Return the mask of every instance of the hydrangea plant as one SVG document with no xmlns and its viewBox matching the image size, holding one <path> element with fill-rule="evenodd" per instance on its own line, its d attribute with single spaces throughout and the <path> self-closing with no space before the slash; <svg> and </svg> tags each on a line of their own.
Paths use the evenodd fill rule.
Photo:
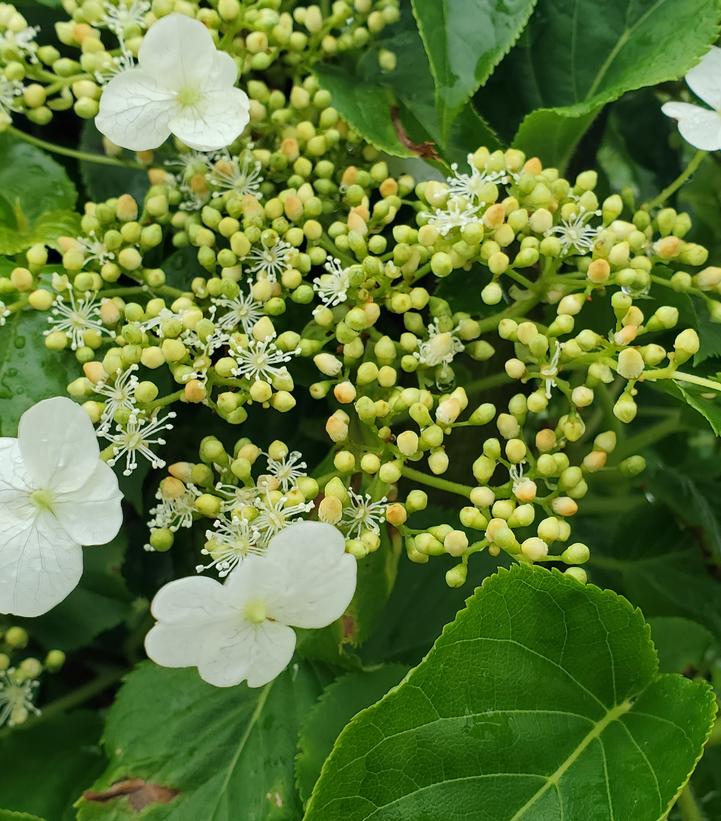
<svg viewBox="0 0 721 821">
<path fill-rule="evenodd" d="M 721 427 L 720 50 L 718 0 L 685 0 L 680 4 L 543 0 L 325 0 L 309 6 L 289 0 L 46 0 L 0 7 L 0 767 L 0 817 L 48 821 L 140 818 L 206 821 L 501 821 L 575 819 L 647 821 L 721 819 L 721 574 Z"/>
</svg>

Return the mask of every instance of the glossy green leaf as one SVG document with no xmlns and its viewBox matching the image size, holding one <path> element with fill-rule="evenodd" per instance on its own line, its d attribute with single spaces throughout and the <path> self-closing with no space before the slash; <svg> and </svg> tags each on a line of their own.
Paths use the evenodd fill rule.
<svg viewBox="0 0 721 821">
<path fill-rule="evenodd" d="M 21 311 L 12 315 L 0 330 L 0 436 L 16 436 L 18 420 L 25 410 L 39 400 L 57 395 L 66 395 L 66 385 L 80 373 L 79 366 L 72 355 L 53 352 L 45 348 L 43 332 L 48 328 L 48 314 L 32 311 Z"/>
<path fill-rule="evenodd" d="M 404 665 L 390 664 L 372 670 L 348 673 L 328 686 L 319 700 L 309 713 L 301 728 L 296 761 L 296 779 L 301 799 L 307 801 L 323 765 L 343 727 L 359 712 L 379 700 L 394 686 L 398 684 L 408 668 Z"/>
<path fill-rule="evenodd" d="M 595 108 L 589 112 L 577 115 L 571 114 L 562 110 L 540 109 L 529 114 L 522 122 L 513 140 L 514 147 L 524 151 L 527 155 L 540 157 L 545 165 L 565 169 L 569 162 L 579 142 L 601 109 Z"/>
<path fill-rule="evenodd" d="M 442 818 L 446 821 L 519 821 L 523 819 L 627 819 L 657 821 L 665 816 L 701 754 L 716 711 L 715 698 L 707 683 L 658 673 L 658 661 L 642 615 L 616 594 L 537 568 L 517 566 L 488 578 L 420 665 L 384 699 L 355 718 L 341 734 L 311 797 L 305 821 L 387 821 L 404 818 Z"/>
<path fill-rule="evenodd" d="M 474 93 L 486 80 L 501 59 L 513 45 L 526 24 L 537 0 L 511 0 L 501 3 L 490 0 L 412 0 L 412 6 L 428 57 L 436 88 L 436 105 L 439 115 L 441 133 L 444 144 L 452 123 Z"/>
<path fill-rule="evenodd" d="M 0 805 L 7 809 L 38 816 L 49 821 L 72 821 L 75 817 L 73 804 L 82 791 L 101 772 L 103 763 L 99 744 L 102 722 L 99 714 L 91 711 L 76 711 L 65 715 L 49 716 L 33 726 L 17 728 L 0 741 Z M 21 815 L 16 821 L 24 821 Z"/>
<path fill-rule="evenodd" d="M 690 383 L 666 379 L 654 384 L 654 387 L 679 400 L 705 418 L 717 436 L 721 436 L 721 394 Z"/>
<path fill-rule="evenodd" d="M 18 812 L 0 809 L 0 821 L 48 821 L 36 815 L 22 812 Z"/>
<path fill-rule="evenodd" d="M 64 236 L 73 236 L 80 233 L 80 216 L 74 212 L 67 210 L 54 210 L 43 214 L 33 223 L 28 225 L 27 229 L 5 225 L 0 225 L 0 254 L 7 255 L 17 254 L 35 244 L 43 244 L 56 248 L 58 238 Z M 22 222 L 22 215 L 19 215 L 18 224 Z"/>
<path fill-rule="evenodd" d="M 648 619 L 653 640 L 659 656 L 659 664 L 661 672 L 675 672 L 682 673 L 689 669 L 698 670 L 703 663 L 705 655 L 712 644 L 713 636 L 707 628 L 693 621 L 684 618 L 660 616 Z"/>
<path fill-rule="evenodd" d="M 148 173 L 143 170 L 119 167 L 85 161 L 81 161 L 79 165 L 81 177 L 89 198 L 95 201 L 102 201 L 111 197 L 116 197 L 123 193 L 129 193 L 141 204 L 149 186 Z M 80 147 L 83 151 L 100 155 L 104 154 L 102 136 L 95 127 L 93 121 L 89 120 L 83 124 L 80 142 Z M 134 152 L 124 150 L 119 157 L 128 161 L 135 161 L 136 157 Z"/>
<path fill-rule="evenodd" d="M 237 821 L 242 818 L 270 821 L 298 821 L 301 805 L 294 786 L 293 762 L 300 723 L 326 683 L 311 667 L 295 665 L 264 688 L 251 689 L 244 685 L 220 689 L 204 683 L 194 669 L 166 669 L 144 662 L 128 677 L 109 712 L 102 743 L 110 759 L 107 768 L 92 788 L 101 794 L 117 781 L 139 779 L 148 787 L 151 799 L 143 811 L 143 819 L 181 821 Z M 79 805 L 79 821 L 117 821 L 136 817 L 129 795 L 102 800 L 84 798 Z"/>
</svg>

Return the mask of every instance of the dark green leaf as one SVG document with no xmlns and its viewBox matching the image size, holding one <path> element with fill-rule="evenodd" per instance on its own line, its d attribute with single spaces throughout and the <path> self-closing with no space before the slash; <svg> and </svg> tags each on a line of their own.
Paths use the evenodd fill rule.
<svg viewBox="0 0 721 821">
<path fill-rule="evenodd" d="M 697 670 L 701 667 L 705 654 L 709 649 L 713 640 L 713 636 L 705 627 L 687 619 L 675 617 L 655 617 L 648 620 L 651 630 L 652 637 L 658 653 L 660 671 L 684 673 L 687 669 Z"/>
<path fill-rule="evenodd" d="M 138 779 L 161 790 L 146 790 L 162 798 L 153 800 L 144 808 L 143 820 L 170 819 L 177 821 L 260 819 L 264 821 L 297 821 L 300 815 L 300 803 L 294 787 L 293 761 L 300 722 L 316 699 L 324 683 L 309 667 L 295 665 L 264 688 L 251 689 L 243 685 L 230 688 L 215 688 L 202 681 L 195 670 L 161 668 L 144 662 L 128 677 L 108 715 L 103 743 L 110 760 L 107 768 L 92 789 L 101 794 L 118 781 Z M 82 801 L 79 805 L 79 821 L 117 821 L 136 817 L 128 795 Z"/>
<path fill-rule="evenodd" d="M 619 819 L 659 821 L 668 811 L 701 754 L 716 711 L 714 694 L 706 683 L 658 673 L 658 660 L 641 614 L 619 596 L 539 568 L 517 566 L 488 578 L 420 665 L 384 699 L 355 718 L 340 735 L 309 802 L 306 821 L 348 821 L 420 818 L 474 821 L 570 818 Z"/>
<path fill-rule="evenodd" d="M 12 811 L 0 809 L 0 821 L 47 821 L 47 819 L 40 818 L 39 816 L 32 814 Z"/>
<path fill-rule="evenodd" d="M 524 151 L 527 155 L 539 157 L 545 165 L 565 169 L 578 143 L 599 112 L 600 108 L 596 108 L 587 113 L 579 115 L 572 115 L 561 110 L 543 109 L 536 110 L 524 118 L 513 140 L 514 146 Z"/>
<path fill-rule="evenodd" d="M 690 383 L 667 379 L 654 383 L 654 387 L 674 397 L 702 415 L 708 422 L 717 436 L 721 436 L 721 395 L 717 392 L 694 385 Z"/>
<path fill-rule="evenodd" d="M 27 729 L 17 728 L 0 741 L 0 805 L 13 810 L 36 815 L 51 821 L 70 821 L 76 817 L 72 805 L 82 791 L 102 771 L 102 755 L 98 745 L 102 724 L 99 714 L 88 711 L 76 711 L 68 714 L 50 717 Z"/>
<path fill-rule="evenodd" d="M 0 327 L 0 436 L 16 436 L 18 420 L 23 412 L 37 401 L 56 395 L 65 395 L 67 385 L 79 373 L 79 367 L 73 356 L 51 351 L 45 347 L 43 333 L 48 327 L 47 314 L 33 311 L 23 311 L 13 314 L 4 327 Z"/>
<path fill-rule="evenodd" d="M 429 60 L 436 87 L 436 106 L 439 113 L 442 142 L 445 143 L 452 123 L 474 93 L 487 79 L 499 61 L 508 51 L 517 39 L 527 22 L 536 0 L 511 0 L 501 3 L 490 0 L 412 0 L 413 9 Z"/>
<path fill-rule="evenodd" d="M 149 187 L 147 172 L 143 170 L 119 167 L 85 161 L 81 161 L 79 165 L 83 183 L 90 198 L 96 201 L 102 201 L 111 197 L 116 197 L 123 193 L 130 193 L 141 205 Z M 79 148 L 86 152 L 104 155 L 102 137 L 95 127 L 93 121 L 86 121 L 83 126 Z M 130 161 L 135 160 L 135 153 L 125 150 L 120 157 Z"/>
<path fill-rule="evenodd" d="M 359 712 L 377 701 L 399 682 L 408 669 L 405 665 L 391 664 L 372 670 L 346 674 L 328 686 L 319 700 L 309 713 L 301 728 L 296 763 L 296 779 L 301 799 L 306 802 L 320 773 L 323 764 L 344 726 Z"/>
</svg>

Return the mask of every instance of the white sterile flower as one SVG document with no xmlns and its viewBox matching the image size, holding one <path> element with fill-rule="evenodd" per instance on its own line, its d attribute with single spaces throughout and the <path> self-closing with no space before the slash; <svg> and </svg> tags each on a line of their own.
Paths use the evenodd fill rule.
<svg viewBox="0 0 721 821">
<path fill-rule="evenodd" d="M 545 231 L 545 236 L 559 236 L 562 254 L 567 254 L 572 251 L 580 254 L 584 254 L 592 250 L 601 227 L 589 226 L 588 221 L 599 213 L 594 211 L 589 212 L 582 208 L 575 216 L 569 219 L 562 219 L 560 223 Z"/>
<path fill-rule="evenodd" d="M 486 204 L 481 200 L 480 194 L 487 183 L 504 184 L 508 182 L 507 171 L 480 172 L 473 163 L 473 155 L 469 154 L 467 159 L 472 173 L 468 174 L 458 172 L 458 167 L 456 163 L 450 165 L 454 175 L 447 179 L 449 193 L 453 196 L 466 198 L 478 206 Z"/>
<path fill-rule="evenodd" d="M 100 312 L 100 304 L 94 296 L 87 294 L 77 301 L 73 291 L 69 290 L 69 306 L 60 294 L 56 298 L 48 322 L 50 326 L 43 334 L 47 335 L 56 331 L 64 332 L 68 336 L 72 350 L 76 350 L 85 345 L 84 334 L 88 331 L 95 331 L 101 334 L 112 334 L 102 323 Z"/>
<path fill-rule="evenodd" d="M 138 454 L 147 459 L 153 468 L 161 468 L 165 466 L 165 461 L 157 456 L 151 449 L 151 445 L 164 445 L 167 441 L 158 435 L 167 430 L 171 430 L 173 426 L 168 420 L 175 418 L 176 414 L 171 411 L 164 417 L 157 416 L 150 419 L 136 413 L 131 413 L 125 428 L 118 426 L 113 434 L 103 431 L 99 434 L 111 442 L 113 455 L 107 464 L 114 465 L 125 455 L 125 468 L 122 475 L 129 476 L 137 467 Z"/>
<path fill-rule="evenodd" d="M 347 292 L 350 286 L 350 274 L 349 269 L 345 268 L 339 259 L 331 257 L 324 264 L 324 268 L 328 272 L 313 280 L 313 286 L 321 301 L 328 307 L 336 306 L 347 300 Z"/>
<path fill-rule="evenodd" d="M 297 349 L 289 352 L 282 351 L 269 339 L 258 341 L 250 337 L 245 345 L 237 344 L 234 339 L 229 355 L 236 361 L 237 365 L 233 372 L 234 376 L 244 377 L 252 381 L 264 380 L 270 382 L 274 377 L 286 371 L 285 364 L 301 351 Z"/>
<path fill-rule="evenodd" d="M 95 393 L 105 398 L 105 403 L 98 428 L 98 432 L 107 431 L 111 426 L 117 411 L 124 410 L 137 413 L 137 408 L 135 396 L 135 389 L 138 383 L 138 378 L 134 374 L 138 369 L 138 365 L 130 365 L 125 372 L 118 370 L 112 384 L 107 380 L 97 383 L 94 388 Z"/>
<path fill-rule="evenodd" d="M 239 136 L 249 121 L 249 101 L 247 95 L 235 86 L 238 70 L 233 58 L 227 53 L 217 50 L 209 30 L 201 22 L 179 14 L 171 14 L 157 21 L 144 37 L 139 52 L 137 67 L 114 76 L 104 88 L 95 122 L 98 130 L 118 146 L 137 151 L 157 148 L 172 134 L 192 148 L 204 151 L 218 150 L 228 145 Z"/>
<path fill-rule="evenodd" d="M 420 216 L 426 219 L 428 224 L 434 226 L 443 237 L 454 229 L 480 222 L 481 218 L 475 205 L 470 205 L 463 197 L 451 197 L 445 209 L 436 209 L 432 212 L 421 212 Z"/>
<path fill-rule="evenodd" d="M 288 492 L 298 479 L 307 475 L 306 472 L 307 464 L 302 459 L 302 454 L 297 451 L 292 451 L 281 459 L 275 459 L 269 455 L 267 458 L 267 472 L 277 480 L 283 492 Z"/>
<path fill-rule="evenodd" d="M 350 603 L 356 587 L 356 560 L 344 551 L 344 538 L 338 530 L 328 524 L 305 521 L 289 527 L 273 539 L 264 556 L 249 555 L 223 583 L 207 577 L 189 577 L 170 582 L 156 594 L 150 610 L 158 622 L 146 636 L 145 646 L 148 656 L 158 664 L 169 667 L 196 666 L 202 679 L 216 687 L 234 686 L 246 680 L 249 687 L 260 687 L 274 679 L 290 663 L 295 647 L 296 637 L 293 627 L 319 629 L 339 619 Z"/>
<path fill-rule="evenodd" d="M 255 249 L 248 255 L 249 272 L 257 274 L 273 283 L 277 282 L 277 277 L 290 267 L 288 259 L 295 249 L 290 244 L 283 240 L 279 240 L 269 248 L 264 247 Z"/>
<path fill-rule="evenodd" d="M 697 148 L 709 151 L 721 150 L 721 48 L 712 46 L 700 63 L 687 73 L 685 79 L 687 84 L 697 97 L 709 105 L 711 109 L 692 104 L 680 102 L 668 102 L 662 106 L 663 113 L 677 120 L 680 134 L 689 143 Z"/>
<path fill-rule="evenodd" d="M 253 520 L 253 524 L 260 534 L 260 545 L 267 545 L 274 536 L 284 530 L 292 523 L 313 509 L 313 502 L 300 503 L 288 505 L 288 498 L 276 491 L 267 492 L 255 500 L 255 504 L 260 514 Z"/>
<path fill-rule="evenodd" d="M 258 199 L 262 199 L 260 188 L 263 182 L 263 178 L 260 172 L 261 165 L 250 153 L 244 153 L 242 157 L 233 157 L 226 153 L 215 158 L 214 163 L 206 176 L 207 181 L 214 189 L 231 191 L 241 196 L 252 195 Z"/>
<path fill-rule="evenodd" d="M 440 331 L 438 318 L 427 327 L 428 339 L 420 343 L 418 351 L 413 354 L 422 364 L 433 367 L 443 364 L 447 365 L 451 363 L 457 354 L 464 350 L 464 346 L 461 340 L 451 331 Z"/>
<path fill-rule="evenodd" d="M 37 715 L 41 712 L 33 703 L 38 686 L 38 680 L 24 677 L 14 668 L 9 668 L 0 672 L 0 727 L 6 724 L 11 727 L 24 723 L 31 713 Z"/>
<path fill-rule="evenodd" d="M 214 569 L 218 572 L 219 577 L 223 578 L 233 571 L 247 556 L 254 554 L 258 555 L 264 552 L 264 547 L 259 544 L 260 533 L 247 519 L 236 513 L 221 516 L 213 523 L 213 528 L 206 531 L 206 546 L 200 551 L 203 555 L 211 557 L 211 561 L 206 565 L 200 564 L 195 566 L 196 572 L 200 573 L 205 570 Z"/>
<path fill-rule="evenodd" d="M 262 317 L 262 305 L 254 299 L 251 294 L 240 293 L 234 298 L 221 297 L 212 299 L 213 306 L 213 317 L 217 327 L 230 332 L 240 326 L 246 334 L 250 334 L 254 325 Z M 216 317 L 216 311 L 221 308 L 226 310 Z"/>
<path fill-rule="evenodd" d="M 57 397 L 37 403 L 25 412 L 19 421 L 18 438 L 0 438 L 0 612 L 26 616 L 37 616 L 49 610 L 65 598 L 76 586 L 82 573 L 82 545 L 104 544 L 114 538 L 122 523 L 121 500 L 117 479 L 109 466 L 100 459 L 99 447 L 91 421 L 83 409 L 67 398 Z"/>
<path fill-rule="evenodd" d="M 348 488 L 349 501 L 348 505 L 344 507 L 341 525 L 346 528 L 347 535 L 351 538 L 359 537 L 365 531 L 370 531 L 376 534 L 380 532 L 380 524 L 384 521 L 387 501 L 386 497 L 374 502 L 369 494 L 358 494 L 352 488 Z"/>
</svg>

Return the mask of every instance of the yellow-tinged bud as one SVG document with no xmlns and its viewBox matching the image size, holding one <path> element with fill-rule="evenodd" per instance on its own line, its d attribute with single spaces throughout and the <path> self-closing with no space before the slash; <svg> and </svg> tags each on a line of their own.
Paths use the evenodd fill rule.
<svg viewBox="0 0 721 821">
<path fill-rule="evenodd" d="M 390 504 L 386 509 L 386 521 L 392 525 L 397 527 L 405 523 L 408 515 L 405 507 L 401 503 L 397 503 Z"/>
<path fill-rule="evenodd" d="M 551 505 L 553 512 L 560 516 L 567 517 L 575 515 L 578 510 L 578 506 L 575 500 L 567 496 L 562 496 L 552 500 Z"/>
<path fill-rule="evenodd" d="M 345 381 L 335 385 L 333 392 L 336 400 L 342 404 L 349 404 L 355 401 L 357 393 L 355 386 L 349 381 Z"/>
<path fill-rule="evenodd" d="M 341 499 L 335 496 L 325 495 L 318 507 L 318 516 L 320 521 L 330 524 L 335 525 L 342 519 L 343 504 Z"/>
<path fill-rule="evenodd" d="M 627 379 L 637 379 L 642 373 L 645 367 L 645 363 L 641 354 L 636 348 L 626 348 L 620 352 L 618 357 L 617 372 L 623 377 Z"/>
<path fill-rule="evenodd" d="M 532 561 L 539 561 L 545 558 L 548 554 L 548 545 L 543 539 L 536 537 L 530 537 L 522 542 L 521 547 L 521 551 L 526 557 Z"/>
<path fill-rule="evenodd" d="M 418 451 L 420 442 L 419 437 L 414 431 L 407 430 L 400 433 L 396 439 L 396 443 L 400 452 L 405 456 L 412 456 Z"/>
</svg>

